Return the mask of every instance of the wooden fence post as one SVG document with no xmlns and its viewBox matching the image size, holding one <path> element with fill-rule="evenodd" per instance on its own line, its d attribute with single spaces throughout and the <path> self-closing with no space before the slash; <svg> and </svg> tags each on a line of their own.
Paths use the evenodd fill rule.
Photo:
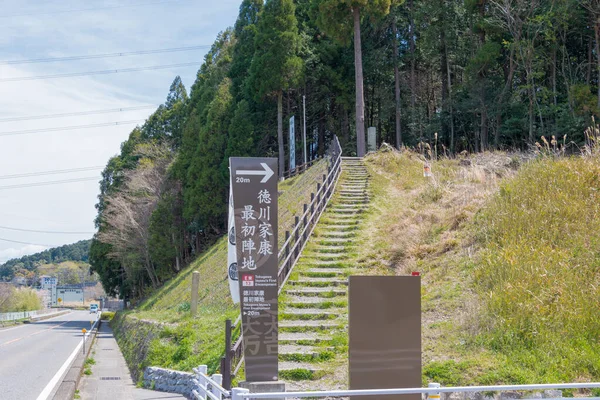
<svg viewBox="0 0 600 400">
<path fill-rule="evenodd" d="M 315 195 L 313 191 L 311 194 L 311 223 L 312 225 L 313 221 L 315 210 L 314 203 Z"/>
<path fill-rule="evenodd" d="M 305 202 L 303 205 L 303 212 L 304 210 L 303 217 L 303 228 L 304 232 L 303 235 L 303 242 L 306 242 L 307 238 L 307 232 L 308 234 L 306 227 L 307 227 L 308 213 L 308 206 Z"/>
<path fill-rule="evenodd" d="M 299 222 L 299 217 L 297 216 L 295 216 L 295 225 L 296 229 L 295 234 L 295 244 L 294 257 L 294 261 L 298 258 L 300 249 L 298 245 L 299 237 L 299 229 L 300 231 Z"/>
<path fill-rule="evenodd" d="M 198 271 L 194 271 L 192 275 L 191 299 L 190 309 L 192 317 L 195 317 L 197 312 L 198 300 L 198 294 L 199 286 L 200 274 Z"/>
</svg>

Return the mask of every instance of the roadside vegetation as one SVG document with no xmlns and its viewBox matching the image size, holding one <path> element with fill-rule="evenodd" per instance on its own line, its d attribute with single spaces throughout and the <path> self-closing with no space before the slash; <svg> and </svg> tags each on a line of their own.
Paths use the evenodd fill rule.
<svg viewBox="0 0 600 400">
<path fill-rule="evenodd" d="M 40 298 L 34 290 L 27 288 L 16 288 L 11 285 L 5 284 L 0 284 L 0 312 L 14 312 L 38 310 L 42 308 L 42 303 Z"/>
</svg>

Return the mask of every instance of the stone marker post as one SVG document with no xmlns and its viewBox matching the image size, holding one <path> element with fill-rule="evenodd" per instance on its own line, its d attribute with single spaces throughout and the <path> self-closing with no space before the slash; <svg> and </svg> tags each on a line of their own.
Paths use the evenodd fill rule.
<svg viewBox="0 0 600 400">
<path fill-rule="evenodd" d="M 191 299 L 191 304 L 190 306 L 191 314 L 194 318 L 197 312 L 198 300 L 198 295 L 200 275 L 198 271 L 194 271 L 192 275 Z"/>
</svg>

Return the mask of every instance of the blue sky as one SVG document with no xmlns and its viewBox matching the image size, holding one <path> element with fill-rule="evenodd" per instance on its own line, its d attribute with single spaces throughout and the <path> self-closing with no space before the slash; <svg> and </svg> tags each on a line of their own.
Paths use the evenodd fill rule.
<svg viewBox="0 0 600 400">
<path fill-rule="evenodd" d="M 206 45 L 211 45 L 219 32 L 234 24 L 241 0 L 116 0 L 98 1 L 74 0 L 3 0 L 0 9 L 0 119 L 161 104 L 165 100 L 170 84 L 176 75 L 180 75 L 188 91 L 207 50 L 200 50 L 62 62 L 19 64 L 2 64 L 7 61 L 126 52 Z M 11 179 L 1 179 L 7 175 L 105 165 L 108 159 L 119 152 L 120 145 L 127 137 L 134 125 L 126 125 L 58 132 L 46 132 L 24 135 L 2 136 L 5 132 L 146 119 L 152 109 L 138 111 L 38 120 L 0 122 L 0 226 L 34 230 L 92 232 L 99 184 L 94 181 L 14 189 L 1 189 L 6 186 L 76 178 L 100 177 L 100 170 L 94 171 Z M 41 250 L 46 245 L 60 245 L 91 237 L 91 234 L 63 235 L 13 231 L 0 228 L 0 238 L 32 244 L 20 244 L 0 240 L 0 261 Z M 6 82 L 1 79 L 185 63 L 190 62 L 196 65 L 163 70 L 145 71 L 106 75 Z"/>
</svg>

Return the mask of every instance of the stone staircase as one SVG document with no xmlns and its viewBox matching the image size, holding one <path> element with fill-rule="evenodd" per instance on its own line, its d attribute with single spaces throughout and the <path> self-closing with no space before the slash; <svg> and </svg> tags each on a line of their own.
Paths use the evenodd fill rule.
<svg viewBox="0 0 600 400">
<path fill-rule="evenodd" d="M 347 297 L 348 277 L 355 265 L 351 265 L 352 248 L 360 225 L 361 214 L 369 205 L 369 175 L 361 158 L 342 158 L 342 172 L 333 197 L 295 267 L 280 297 L 280 329 L 279 366 L 281 379 L 286 381 L 287 390 L 345 387 L 345 379 L 336 379 L 336 369 L 345 368 L 347 348 Z M 344 360 L 342 366 L 339 359 Z"/>
</svg>

